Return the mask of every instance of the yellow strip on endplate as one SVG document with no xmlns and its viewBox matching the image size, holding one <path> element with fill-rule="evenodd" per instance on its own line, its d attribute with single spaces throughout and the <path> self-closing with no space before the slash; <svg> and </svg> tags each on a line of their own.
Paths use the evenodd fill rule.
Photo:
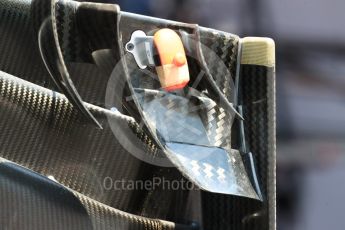
<svg viewBox="0 0 345 230">
<path fill-rule="evenodd" d="M 256 37 L 246 37 L 241 39 L 242 47 L 241 65 L 242 64 L 260 65 L 270 67 L 275 67 L 275 45 L 274 41 L 270 38 Z"/>
</svg>

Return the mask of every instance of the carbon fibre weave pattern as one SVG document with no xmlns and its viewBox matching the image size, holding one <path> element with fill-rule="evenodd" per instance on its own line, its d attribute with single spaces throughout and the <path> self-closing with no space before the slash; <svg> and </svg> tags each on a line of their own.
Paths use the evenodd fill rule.
<svg viewBox="0 0 345 230">
<path fill-rule="evenodd" d="M 148 203 L 144 206 L 145 201 L 148 191 L 142 190 L 118 190 L 114 189 L 106 190 L 103 184 L 104 178 L 109 177 L 114 180 L 143 181 L 153 177 L 158 169 L 164 175 L 177 179 L 182 176 L 173 169 L 157 168 L 139 161 L 126 151 L 118 142 L 107 125 L 107 118 L 102 109 L 93 106 L 89 107 L 103 123 L 105 130 L 99 130 L 84 122 L 81 116 L 64 97 L 57 93 L 28 83 L 7 74 L 1 72 L 0 83 L 0 98 L 2 110 L 0 114 L 0 127 L 3 132 L 0 136 L 1 141 L 0 156 L 37 172 L 43 175 L 52 176 L 63 185 L 96 201 L 89 204 L 99 202 L 126 212 L 140 215 L 144 213 L 153 214 L 144 210 L 155 208 L 156 203 Z M 158 209 L 153 213 L 155 218 L 169 218 L 174 219 L 174 215 L 169 213 L 173 198 L 178 195 L 179 191 L 164 194 L 164 199 L 158 201 L 165 203 L 164 209 Z M 133 119 L 110 113 L 110 118 L 127 124 L 135 130 L 140 137 L 147 139 Z M 152 151 L 152 146 L 146 148 Z M 174 203 L 173 209 L 178 208 Z M 91 207 L 96 209 L 101 207 L 97 207 Z"/>
<path fill-rule="evenodd" d="M 230 102 L 233 102 L 234 88 L 233 82 L 235 74 L 236 68 L 236 63 L 238 48 L 238 44 L 239 40 L 238 37 L 228 34 L 220 32 L 211 32 L 206 30 L 200 32 L 200 41 L 203 45 L 202 47 L 205 58 L 206 63 L 214 80 L 221 91 L 226 97 Z M 218 125 L 221 130 L 223 126 L 224 127 L 232 126 L 232 122 L 231 115 L 225 111 L 221 112 L 216 115 L 215 110 L 210 110 L 208 114 L 214 114 L 214 119 Z M 225 134 L 224 131 L 221 139 L 222 143 L 220 146 L 226 149 L 231 149 L 231 133 Z"/>
<path fill-rule="evenodd" d="M 72 13 L 75 12 L 78 2 L 70 1 L 56 1 L 62 4 L 55 4 L 56 8 L 56 13 L 57 25 L 61 25 L 57 29 L 59 40 L 65 61 L 82 61 L 78 58 L 81 57 L 82 48 L 83 44 L 76 28 L 77 27 L 76 22 L 76 15 Z"/>
<path fill-rule="evenodd" d="M 47 229 L 56 230 L 60 229 L 77 230 L 92 230 L 92 224 L 85 209 L 79 200 L 69 191 L 61 186 L 58 186 L 53 182 L 47 178 L 35 174 L 19 166 L 0 158 L 0 192 L 1 196 L 0 205 L 2 209 L 0 213 L 0 224 L 2 229 L 33 229 L 42 230 Z"/>
<path fill-rule="evenodd" d="M 93 229 L 106 230 L 110 229 L 169 230 L 175 229 L 175 224 L 170 222 L 145 218 L 125 213 L 95 201 L 85 196 L 64 187 L 47 178 L 0 158 L 0 193 L 4 199 L 1 199 L 0 203 L 1 207 L 7 207 L 6 211 L 0 213 L 0 223 L 2 227 L 16 229 L 58 229 L 69 229 L 73 230 L 82 229 Z M 16 213 L 15 217 L 12 213 Z"/>
<path fill-rule="evenodd" d="M 234 90 L 234 86 L 233 79 L 236 68 L 236 61 L 239 37 L 233 35 L 205 29 L 200 29 L 200 40 L 202 44 L 202 50 L 204 55 L 205 53 L 206 66 L 210 68 L 210 73 L 217 85 L 228 100 L 233 101 L 232 97 Z M 231 128 L 234 118 L 232 113 L 217 105 L 215 106 L 202 106 L 204 110 L 200 113 L 209 133 L 209 137 L 215 145 L 231 151 Z M 147 78 L 147 71 L 139 71 L 139 75 L 134 78 L 135 86 L 139 88 L 149 87 L 151 89 L 156 89 L 154 86 L 157 81 L 153 80 L 150 84 L 141 79 Z M 198 68 L 192 68 L 191 73 L 191 78 L 197 82 L 200 78 L 201 83 L 194 85 L 193 86 L 197 88 L 205 82 L 205 73 Z M 179 107 L 178 102 L 170 100 L 167 106 L 173 110 Z M 132 68 L 138 68 L 132 59 L 128 59 L 128 65 Z M 191 129 L 188 125 L 179 125 L 182 127 L 177 127 L 179 131 Z M 131 73 L 134 77 L 137 71 L 132 71 Z M 147 97 L 146 94 L 140 94 L 140 97 Z M 153 72 L 149 74 L 155 76 Z M 148 101 L 152 99 L 149 96 Z M 206 83 L 206 90 L 208 86 Z M 204 85 L 200 87 L 205 87 Z"/>
<path fill-rule="evenodd" d="M 119 210 L 138 215 L 180 222 L 185 222 L 191 219 L 203 220 L 204 229 L 269 229 L 274 229 L 275 221 L 268 220 L 268 214 L 274 209 L 269 207 L 274 201 L 275 193 L 272 186 L 274 166 L 273 157 L 275 151 L 272 142 L 274 138 L 274 113 L 274 91 L 274 86 L 270 83 L 272 79 L 272 70 L 256 66 L 242 66 L 242 75 L 245 80 L 244 92 L 246 128 L 249 132 L 248 139 L 250 148 L 257 157 L 261 186 L 266 196 L 265 203 L 240 198 L 202 192 L 202 207 L 199 211 L 203 217 L 195 217 L 190 213 L 196 213 L 186 207 L 193 192 L 157 190 L 151 191 L 104 191 L 100 183 L 107 175 L 114 179 L 143 180 L 159 175 L 172 179 L 183 178 L 176 169 L 164 169 L 151 166 L 136 159 L 123 148 L 113 135 L 107 123 L 107 117 L 103 109 L 95 106 L 104 107 L 104 94 L 109 76 L 89 61 L 89 57 L 83 55 L 83 51 L 75 48 L 83 42 L 70 42 L 66 47 L 73 47 L 64 55 L 73 62 L 67 63 L 71 75 L 84 101 L 91 103 L 90 108 L 106 128 L 102 132 L 89 125 L 63 96 L 48 89 L 56 90 L 42 62 L 38 49 L 36 33 L 42 20 L 49 12 L 45 1 L 34 0 L 31 6 L 20 1 L 5 0 L 0 2 L 0 33 L 7 35 L 0 38 L 0 70 L 47 88 L 42 88 L 3 73 L 0 78 L 0 121 L 1 139 L 0 156 L 45 175 L 53 175 L 56 180 L 72 190 L 86 208 L 95 229 L 127 229 L 126 222 L 130 221 L 130 229 L 172 229 L 171 224 L 144 218 L 140 220 L 129 214 L 119 212 Z M 230 81 L 234 76 L 238 44 L 238 37 L 223 33 L 214 33 L 207 29 L 201 29 L 201 38 L 204 45 L 215 52 L 223 61 L 224 65 L 220 65 L 216 60 L 206 56 L 205 58 L 216 83 L 228 98 L 233 97 Z M 112 118 L 130 127 L 141 140 L 150 140 L 140 128 L 133 119 L 111 114 Z M 221 115 L 214 118 L 220 129 L 228 119 Z M 158 149 L 152 142 L 142 148 L 153 153 Z M 223 138 L 227 141 L 223 146 L 231 146 L 230 138 Z M 224 66 L 230 70 L 225 72 Z M 87 62 L 75 63 L 82 60 Z M 65 17 L 61 14 L 60 19 Z"/>
<path fill-rule="evenodd" d="M 0 33 L 7 35 L 1 37 L 0 44 L 0 49 L 2 54 L 0 60 L 0 70 L 49 89 L 58 90 L 50 77 L 48 72 L 45 67 L 39 52 L 37 35 L 40 27 L 45 18 L 50 15 L 50 1 L 34 0 L 25 2 L 9 0 L 4 0 L 0 2 Z M 98 106 L 104 107 L 105 90 L 109 77 L 108 73 L 105 73 L 95 65 L 91 63 L 78 63 L 75 61 L 83 58 L 89 60 L 89 59 L 79 54 L 73 62 L 68 62 L 67 65 L 72 78 L 81 96 L 85 101 Z M 97 82 L 92 80 L 97 78 Z M 73 57 L 71 53 L 70 57 Z"/>
<path fill-rule="evenodd" d="M 233 81 L 235 76 L 237 55 L 238 51 L 238 45 L 239 39 L 235 36 L 221 32 L 207 31 L 201 31 L 200 37 L 201 43 L 205 46 L 202 46 L 204 52 L 205 58 L 207 65 L 210 69 L 211 74 L 218 86 L 227 98 L 231 101 L 233 100 L 233 95 L 234 91 L 233 87 L 234 85 L 229 81 Z M 214 52 L 214 54 L 208 51 L 208 49 Z"/>
<path fill-rule="evenodd" d="M 264 195 L 265 203 L 255 202 L 245 199 L 220 195 L 204 193 L 204 210 L 208 210 L 204 217 L 204 226 L 208 229 L 269 229 L 269 207 L 267 203 L 270 198 L 266 190 L 273 187 L 269 178 L 272 168 L 268 169 L 267 165 L 269 161 L 269 154 L 273 153 L 269 150 L 271 142 L 268 135 L 272 127 L 273 122 L 268 120 L 270 111 L 267 102 L 272 96 L 271 91 L 272 84 L 269 82 L 274 81 L 273 69 L 262 66 L 246 65 L 241 65 L 241 77 L 243 80 L 243 89 L 244 113 L 246 133 L 249 134 L 247 138 L 249 148 L 256 158 L 258 165 L 259 181 Z M 231 221 L 223 221 L 230 217 Z"/>
<path fill-rule="evenodd" d="M 31 7 L 30 2 L 20 1 L 4 0 L 0 2 L 0 34 L 2 35 L 0 41 L 0 49 L 1 53 L 0 62 L 0 70 L 42 86 L 53 89 L 55 88 L 54 84 L 50 79 L 49 74 L 46 69 L 40 56 L 37 41 L 37 37 L 31 15 Z M 42 9 L 39 6 L 38 9 Z M 46 1 L 37 1 L 42 2 Z"/>
<path fill-rule="evenodd" d="M 267 167 L 267 176 L 266 180 L 267 184 L 267 198 L 268 220 L 268 229 L 273 229 L 271 230 L 277 229 L 276 198 L 276 137 L 276 75 L 276 67 L 270 69 L 268 75 L 271 77 L 268 79 L 267 90 L 267 95 L 268 95 L 267 99 L 268 109 L 267 113 L 268 117 L 268 146 L 267 159 L 266 166 L 263 162 L 261 167 Z"/>
<path fill-rule="evenodd" d="M 1 149 L 2 157 L 29 168 L 44 175 L 52 175 L 64 185 L 98 200 L 124 210 L 130 206 L 128 202 L 132 199 L 128 193 L 122 195 L 115 192 L 109 193 L 110 197 L 104 194 L 98 180 L 105 176 L 113 176 L 121 178 L 136 178 L 141 163 L 134 158 L 123 149 L 110 132 L 102 132 L 84 123 L 78 113 L 65 98 L 51 91 L 47 91 L 14 81 L 2 73 L 1 84 L 1 98 L 3 109 L 1 115 L 2 129 L 4 131 L 1 137 L 2 142 Z M 15 143 L 10 135 L 5 135 L 6 131 L 16 135 Z M 122 162 L 133 162 L 125 167 Z M 13 123 L 7 121 L 10 116 Z M 110 162 L 108 166 L 102 163 Z M 112 162 L 118 162 L 118 167 Z M 49 152 L 49 158 L 45 155 Z M 90 182 L 85 184 L 86 180 Z M 27 143 L 31 143 L 28 147 Z"/>
<path fill-rule="evenodd" d="M 260 181 L 262 185 L 263 193 L 267 194 L 267 177 L 262 175 L 267 175 L 267 168 L 264 167 L 267 161 L 268 145 L 268 107 L 267 103 L 268 97 L 268 92 L 267 82 L 271 79 L 269 68 L 262 66 L 257 66 L 243 65 L 241 73 L 243 78 L 243 96 L 245 112 L 246 126 L 248 143 L 250 143 L 250 148 L 253 152 L 258 162 L 258 170 Z"/>
</svg>

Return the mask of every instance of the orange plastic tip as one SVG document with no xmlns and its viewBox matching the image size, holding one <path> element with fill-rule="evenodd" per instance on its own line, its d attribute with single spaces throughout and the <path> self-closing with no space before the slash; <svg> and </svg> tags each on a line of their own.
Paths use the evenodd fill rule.
<svg viewBox="0 0 345 230">
<path fill-rule="evenodd" d="M 176 32 L 170 29 L 161 29 L 154 34 L 154 43 L 160 57 L 161 65 L 171 64 L 184 65 L 186 61 L 186 56 L 184 48 L 182 42 L 180 38 Z"/>
<path fill-rule="evenodd" d="M 164 90 L 168 91 L 172 91 L 184 88 L 190 80 L 189 71 L 188 66 L 187 59 L 184 47 L 180 37 L 176 32 L 170 29 L 161 29 L 154 34 L 154 44 L 158 52 L 160 58 L 161 66 L 156 66 L 156 68 L 161 85 Z"/>
</svg>

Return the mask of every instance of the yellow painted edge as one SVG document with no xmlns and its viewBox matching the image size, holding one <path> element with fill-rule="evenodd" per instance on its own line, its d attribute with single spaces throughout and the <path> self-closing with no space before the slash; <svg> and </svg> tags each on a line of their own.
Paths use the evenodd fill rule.
<svg viewBox="0 0 345 230">
<path fill-rule="evenodd" d="M 246 37 L 241 39 L 242 47 L 241 64 L 261 65 L 264 66 L 271 67 L 275 67 L 276 62 L 275 61 L 275 45 L 274 41 L 270 38 L 258 37 Z"/>
</svg>

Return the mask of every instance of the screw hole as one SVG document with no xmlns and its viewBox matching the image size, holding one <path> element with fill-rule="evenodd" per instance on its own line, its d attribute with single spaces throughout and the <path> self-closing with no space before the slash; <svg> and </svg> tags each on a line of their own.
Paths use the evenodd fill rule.
<svg viewBox="0 0 345 230">
<path fill-rule="evenodd" d="M 134 49 L 134 44 L 132 43 L 128 43 L 127 46 L 127 50 L 129 51 L 133 51 Z"/>
</svg>

